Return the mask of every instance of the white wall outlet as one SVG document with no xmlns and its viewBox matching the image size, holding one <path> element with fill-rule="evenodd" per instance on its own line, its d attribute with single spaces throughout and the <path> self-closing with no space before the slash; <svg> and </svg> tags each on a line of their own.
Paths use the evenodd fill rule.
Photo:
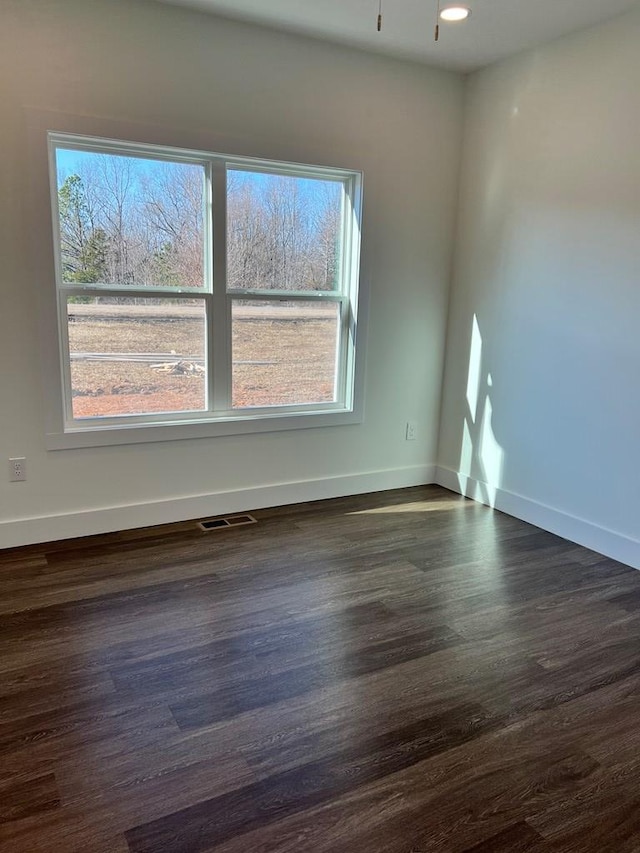
<svg viewBox="0 0 640 853">
<path fill-rule="evenodd" d="M 416 423 L 412 421 L 408 421 L 406 424 L 406 428 L 405 437 L 407 441 L 411 441 L 416 439 Z"/>
<path fill-rule="evenodd" d="M 26 458 L 22 457 L 17 458 L 9 458 L 9 480 L 12 482 L 20 482 L 26 480 Z"/>
</svg>

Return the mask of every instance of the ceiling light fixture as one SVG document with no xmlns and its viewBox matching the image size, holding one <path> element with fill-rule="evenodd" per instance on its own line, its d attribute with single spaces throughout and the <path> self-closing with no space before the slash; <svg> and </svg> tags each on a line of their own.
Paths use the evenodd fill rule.
<svg viewBox="0 0 640 853">
<path fill-rule="evenodd" d="M 465 3 L 455 2 L 455 0 L 446 0 L 442 6 L 442 0 L 437 0 L 437 9 L 435 31 L 435 41 L 438 42 L 439 38 L 440 24 L 440 20 L 448 23 L 453 22 L 460 22 L 468 19 L 471 13 L 471 7 Z"/>
<path fill-rule="evenodd" d="M 456 3 L 450 3 L 440 9 L 439 15 L 440 19 L 449 22 L 458 22 L 466 20 L 471 14 L 471 9 L 467 5 Z"/>
</svg>

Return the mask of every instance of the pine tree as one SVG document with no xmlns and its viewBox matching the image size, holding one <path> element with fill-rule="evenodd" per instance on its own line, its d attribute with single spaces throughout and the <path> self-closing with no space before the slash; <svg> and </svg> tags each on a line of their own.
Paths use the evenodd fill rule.
<svg viewBox="0 0 640 853">
<path fill-rule="evenodd" d="M 67 177 L 59 190 L 58 195 L 63 281 L 70 283 L 93 283 L 104 281 L 108 246 L 108 239 L 104 229 L 94 226 L 82 179 L 78 174 Z"/>
</svg>

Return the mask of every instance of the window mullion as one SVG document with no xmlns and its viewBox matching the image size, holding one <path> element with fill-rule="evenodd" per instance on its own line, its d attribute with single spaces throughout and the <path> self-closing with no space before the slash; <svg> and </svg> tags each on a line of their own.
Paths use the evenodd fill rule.
<svg viewBox="0 0 640 853">
<path fill-rule="evenodd" d="M 231 342 L 230 338 L 231 316 L 231 304 L 226 295 L 227 261 L 226 237 L 227 225 L 226 196 L 226 165 L 222 159 L 214 159 L 212 163 L 212 188 L 213 192 L 212 217 L 213 254 L 212 259 L 213 278 L 210 335 L 209 341 L 210 353 L 211 392 L 210 403 L 215 411 L 228 411 L 231 407 Z"/>
<path fill-rule="evenodd" d="M 105 287 L 97 288 L 91 285 L 76 285 L 64 284 L 58 288 L 58 292 L 63 295 L 64 299 L 75 296 L 97 298 L 102 299 L 107 298 L 124 298 L 130 300 L 135 299 L 176 301 L 176 299 L 185 301 L 190 300 L 202 300 L 207 294 L 203 290 L 186 292 L 177 290 L 155 290 L 151 288 L 135 288 L 130 286 L 118 288 L 114 287 L 107 288 Z"/>
<path fill-rule="evenodd" d="M 291 302 L 299 301 L 308 302 L 344 302 L 348 301 L 348 296 L 339 291 L 324 291 L 326 292 L 301 290 L 295 291 L 275 291 L 264 288 L 259 290 L 239 289 L 228 290 L 227 292 L 230 297 L 237 300 L 252 300 L 284 301 Z"/>
<path fill-rule="evenodd" d="M 206 186 L 203 215 L 204 231 L 204 261 L 205 289 L 207 293 L 205 300 L 205 320 L 206 332 L 205 355 L 207 391 L 207 408 L 210 412 L 215 409 L 214 401 L 215 383 L 213 351 L 213 343 L 216 337 L 214 323 L 213 288 L 214 275 L 213 262 L 213 185 L 212 162 L 208 161 L 206 167 Z"/>
</svg>

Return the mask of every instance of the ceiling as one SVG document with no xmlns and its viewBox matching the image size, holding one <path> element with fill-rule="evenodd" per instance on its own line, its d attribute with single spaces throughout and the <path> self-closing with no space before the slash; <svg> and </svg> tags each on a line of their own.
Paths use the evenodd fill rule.
<svg viewBox="0 0 640 853">
<path fill-rule="evenodd" d="M 330 41 L 410 59 L 445 68 L 467 71 L 475 70 L 507 56 L 538 45 L 570 32 L 594 25 L 636 6 L 639 0 L 467 0 L 473 11 L 471 18 L 464 24 L 448 24 L 441 27 L 440 41 L 436 44 L 433 37 L 437 0 L 383 0 L 384 22 L 382 33 L 377 33 L 378 0 L 160 0 L 165 3 L 194 8 L 230 18 L 254 22 L 287 31 L 305 34 Z"/>
</svg>

